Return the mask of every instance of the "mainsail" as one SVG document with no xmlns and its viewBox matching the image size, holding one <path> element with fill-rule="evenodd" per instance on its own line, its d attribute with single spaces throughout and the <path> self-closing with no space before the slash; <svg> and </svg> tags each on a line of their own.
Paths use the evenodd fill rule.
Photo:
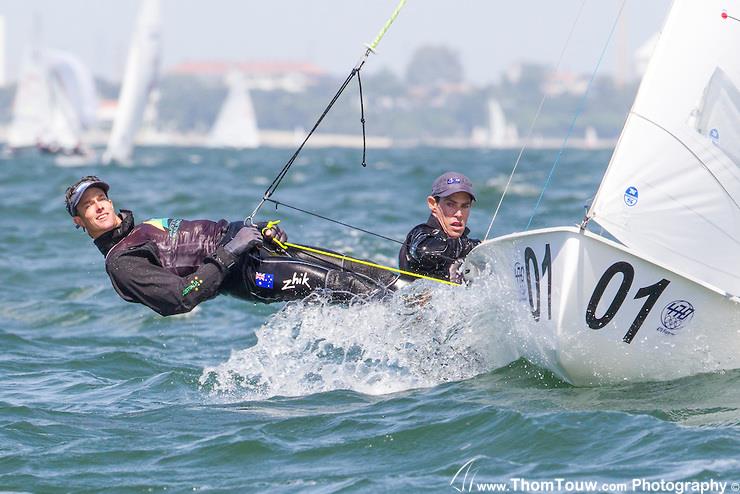
<svg viewBox="0 0 740 494">
<path fill-rule="evenodd" d="M 142 0 L 141 6 L 129 53 L 118 104 L 118 109 L 106 151 L 103 156 L 103 161 L 107 163 L 113 161 L 128 163 L 131 158 L 134 137 L 141 123 L 148 98 L 158 76 L 161 46 L 161 13 L 160 0 Z"/>
<path fill-rule="evenodd" d="M 227 81 L 229 91 L 209 135 L 208 144 L 211 147 L 254 148 L 259 147 L 259 137 L 256 116 L 245 80 L 241 73 L 235 71 L 228 74 Z"/>
<path fill-rule="evenodd" d="M 738 137 L 740 126 L 740 58 L 736 53 L 740 40 L 740 5 L 722 0 L 677 0 L 672 8 L 609 166 L 588 215 L 604 227 L 621 242 L 635 251 L 660 262 L 680 273 L 687 274 L 732 294 L 740 294 L 740 148 Z M 735 7 L 739 12 L 730 12 L 723 9 Z"/>
</svg>

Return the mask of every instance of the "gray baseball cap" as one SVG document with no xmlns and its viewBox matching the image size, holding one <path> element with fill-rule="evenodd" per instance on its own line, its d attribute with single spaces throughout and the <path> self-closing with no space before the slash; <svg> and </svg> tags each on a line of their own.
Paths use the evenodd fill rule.
<svg viewBox="0 0 740 494">
<path fill-rule="evenodd" d="M 446 197 L 458 192 L 466 192 L 475 200 L 472 183 L 466 176 L 460 173 L 451 171 L 452 172 L 447 172 L 435 179 L 432 186 L 432 191 L 431 195 L 435 197 Z"/>
<path fill-rule="evenodd" d="M 83 178 L 75 184 L 67 189 L 65 196 L 65 200 L 67 212 L 73 217 L 77 215 L 76 208 L 84 193 L 89 187 L 96 187 L 102 189 L 107 194 L 110 188 L 110 186 L 95 176 L 88 176 Z"/>
</svg>

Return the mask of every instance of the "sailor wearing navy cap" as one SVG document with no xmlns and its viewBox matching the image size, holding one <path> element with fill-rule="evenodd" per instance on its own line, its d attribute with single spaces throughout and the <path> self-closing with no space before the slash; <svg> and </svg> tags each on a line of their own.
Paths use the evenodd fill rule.
<svg viewBox="0 0 740 494">
<path fill-rule="evenodd" d="M 454 282 L 461 282 L 457 270 L 463 259 L 481 240 L 467 238 L 470 230 L 466 227 L 472 205 L 475 199 L 472 183 L 465 175 L 457 172 L 446 172 L 433 181 L 431 194 L 427 198 L 427 204 L 431 213 L 426 223 L 415 226 L 409 233 L 399 253 L 399 265 L 401 269 Z"/>
</svg>

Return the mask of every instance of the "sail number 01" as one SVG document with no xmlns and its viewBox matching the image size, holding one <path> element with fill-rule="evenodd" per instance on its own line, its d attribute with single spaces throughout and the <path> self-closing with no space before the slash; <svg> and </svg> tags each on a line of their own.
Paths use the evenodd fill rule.
<svg viewBox="0 0 740 494">
<path fill-rule="evenodd" d="M 629 263 L 622 260 L 613 264 L 606 270 L 597 283 L 588 303 L 585 314 L 586 322 L 591 329 L 598 330 L 607 325 L 615 316 L 625 301 L 634 279 L 634 267 Z M 540 280 L 544 280 L 547 274 L 547 320 L 552 319 L 552 265 L 550 244 L 547 242 L 541 265 L 538 261 L 534 250 L 530 247 L 526 247 L 524 254 L 525 277 L 529 303 L 532 315 L 535 321 L 539 321 L 541 316 L 542 291 Z M 622 340 L 629 344 L 634 338 L 660 296 L 671 281 L 664 278 L 654 284 L 640 288 L 634 296 L 635 300 L 646 299 Z M 597 317 L 596 310 L 611 280 L 618 274 L 622 274 L 622 280 L 614 297 L 603 315 Z"/>
<path fill-rule="evenodd" d="M 585 314 L 586 322 L 591 329 L 598 330 L 607 325 L 616 314 L 626 299 L 634 278 L 634 267 L 629 263 L 622 260 L 611 265 L 600 278 L 590 298 Z M 630 344 L 658 299 L 670 282 L 664 278 L 654 284 L 640 288 L 633 299 L 647 298 L 623 338 L 624 342 Z M 609 283 L 618 274 L 622 274 L 622 280 L 613 299 L 602 316 L 596 317 L 596 310 Z"/>
<path fill-rule="evenodd" d="M 541 308 L 541 299 L 540 272 L 538 262 L 534 251 L 531 247 L 527 247 L 524 254 L 525 260 L 525 275 L 528 294 L 528 298 L 532 314 L 536 322 L 540 320 Z M 550 243 L 545 244 L 545 251 L 541 265 L 542 273 L 542 279 L 547 273 L 547 317 L 549 321 L 552 317 L 552 304 L 551 300 L 552 286 L 552 272 Z M 532 281 L 532 276 L 534 276 L 534 287 Z"/>
</svg>

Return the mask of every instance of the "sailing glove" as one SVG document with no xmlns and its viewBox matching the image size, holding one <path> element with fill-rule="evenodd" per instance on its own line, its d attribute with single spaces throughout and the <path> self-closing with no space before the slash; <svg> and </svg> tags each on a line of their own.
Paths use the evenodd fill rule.
<svg viewBox="0 0 740 494">
<path fill-rule="evenodd" d="M 230 253 L 237 256 L 262 244 L 262 235 L 259 229 L 254 226 L 245 226 L 239 230 L 232 240 L 224 245 L 224 249 Z"/>
</svg>

